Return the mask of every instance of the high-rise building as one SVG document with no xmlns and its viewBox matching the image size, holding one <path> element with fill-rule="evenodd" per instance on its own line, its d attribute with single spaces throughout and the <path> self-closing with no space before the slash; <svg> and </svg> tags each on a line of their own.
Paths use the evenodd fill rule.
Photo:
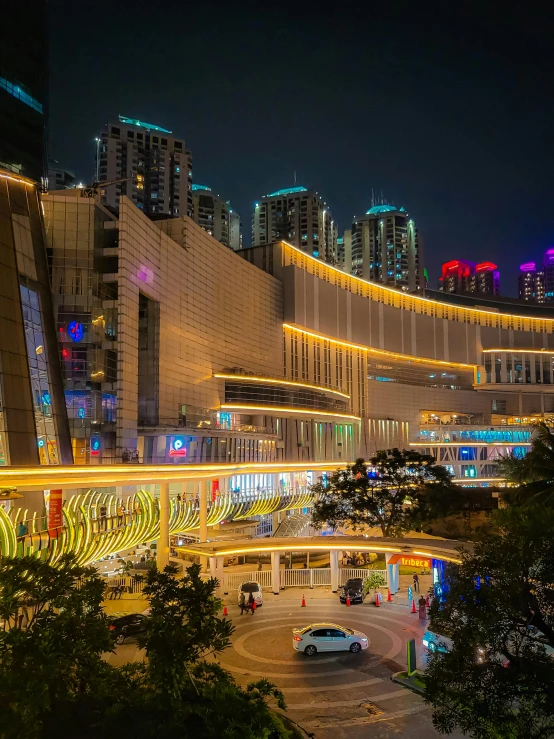
<svg viewBox="0 0 554 739">
<path fill-rule="evenodd" d="M 518 288 L 519 298 L 523 301 L 541 304 L 545 302 L 545 275 L 544 270 L 538 270 L 536 262 L 527 262 L 520 265 L 518 279 Z"/>
<path fill-rule="evenodd" d="M 242 248 L 242 226 L 239 214 L 230 206 L 230 202 L 225 200 L 215 193 L 207 185 L 192 184 L 193 220 L 217 240 L 226 246 L 236 251 Z"/>
<path fill-rule="evenodd" d="M 491 295 L 500 295 L 500 274 L 496 265 L 491 262 L 476 263 L 465 260 L 452 260 L 442 264 L 441 276 L 438 281 L 438 287 L 441 292 L 458 294 L 463 293 L 475 293 Z"/>
<path fill-rule="evenodd" d="M 364 216 L 354 219 L 351 234 L 351 264 L 345 264 L 345 271 L 357 276 L 410 292 L 423 289 L 425 284 L 422 243 L 415 224 L 403 207 L 398 208 L 393 205 L 383 203 L 370 207 Z"/>
<path fill-rule="evenodd" d="M 297 186 L 273 192 L 263 197 L 255 206 L 252 223 L 252 245 L 257 246 L 269 244 L 283 240 L 328 263 L 335 264 L 337 259 L 337 241 L 338 231 L 328 206 L 317 192 L 301 186 Z"/>
<path fill-rule="evenodd" d="M 119 123 L 108 123 L 97 140 L 96 177 L 100 184 L 106 183 L 101 196 L 102 203 L 114 212 L 118 211 L 121 196 L 125 195 L 150 217 L 192 215 L 192 156 L 182 139 L 176 139 L 168 129 L 119 115 Z"/>
<path fill-rule="evenodd" d="M 5 9 L 0 30 L 0 167 L 39 183 L 46 174 L 45 138 L 47 105 L 47 75 L 48 65 L 47 42 L 47 5 L 45 0 L 28 0 L 28 2 L 10 4 L 9 11 Z"/>
</svg>

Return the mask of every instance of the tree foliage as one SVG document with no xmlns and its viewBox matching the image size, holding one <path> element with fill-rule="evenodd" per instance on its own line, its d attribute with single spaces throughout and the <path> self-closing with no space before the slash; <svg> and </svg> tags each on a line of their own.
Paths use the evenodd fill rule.
<svg viewBox="0 0 554 739">
<path fill-rule="evenodd" d="M 516 483 L 518 487 L 507 492 L 506 499 L 510 502 L 517 505 L 524 504 L 528 501 L 538 501 L 551 507 L 554 503 L 554 435 L 551 427 L 541 423 L 536 426 L 532 437 L 531 448 L 525 456 L 521 457 L 513 453 L 498 462 L 497 467 L 497 472 L 511 482 Z"/>
<path fill-rule="evenodd" d="M 0 633 L 0 735 L 1 739 L 48 739 L 61 736 L 80 737 L 116 736 L 120 739 L 153 739 L 167 734 L 177 738 L 286 739 L 291 735 L 268 703 L 284 708 L 283 694 L 264 679 L 243 688 L 211 658 L 227 647 L 234 628 L 229 620 L 218 617 L 223 603 L 213 595 L 217 581 L 201 579 L 199 566 L 194 564 L 180 580 L 170 565 L 163 572 L 153 569 L 146 574 L 145 594 L 150 598 L 151 614 L 139 644 L 145 648 L 146 659 L 119 667 L 110 666 L 101 656 L 114 646 L 101 605 L 104 583 L 92 568 L 82 568 L 67 556 L 56 568 L 34 558 L 0 560 L 0 615 L 6 626 Z"/>
<path fill-rule="evenodd" d="M 458 489 L 452 484 L 450 475 L 444 466 L 435 464 L 433 457 L 413 451 L 394 449 L 380 451 L 366 463 L 363 459 L 359 459 L 352 465 L 336 470 L 325 484 L 322 480 L 311 487 L 316 496 L 312 517 L 312 526 L 319 528 L 328 523 L 331 527 L 348 526 L 358 531 L 379 526 L 383 536 L 392 536 L 401 534 L 422 520 L 444 514 L 450 509 L 458 495 Z"/>
<path fill-rule="evenodd" d="M 462 554 L 462 565 L 447 572 L 447 587 L 442 600 L 436 599 L 430 610 L 430 630 L 453 640 L 447 654 L 434 653 L 426 672 L 426 698 L 434 705 L 434 724 L 442 733 L 449 733 L 457 726 L 477 739 L 524 737 L 531 739 L 554 736 L 554 544 L 552 538 L 554 527 L 554 512 L 536 504 L 499 510 L 493 514 L 491 524 L 475 543 L 474 552 Z"/>
</svg>

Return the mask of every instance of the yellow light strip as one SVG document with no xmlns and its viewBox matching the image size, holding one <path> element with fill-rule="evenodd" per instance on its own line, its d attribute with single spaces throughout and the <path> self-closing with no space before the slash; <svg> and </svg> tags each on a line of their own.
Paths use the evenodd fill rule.
<svg viewBox="0 0 554 739">
<path fill-rule="evenodd" d="M 490 311 L 453 304 L 402 292 L 396 289 L 390 288 L 385 285 L 375 283 L 345 272 L 340 269 L 323 262 L 317 259 L 295 246 L 285 241 L 281 241 L 281 243 L 304 258 L 308 259 L 319 269 L 323 268 L 336 273 L 342 278 L 369 286 L 370 290 L 388 293 L 396 297 L 400 297 L 411 301 L 424 303 L 426 305 L 439 305 L 445 308 L 450 309 L 483 315 L 490 315 L 499 318 L 503 317 L 514 318 L 521 320 L 554 322 L 552 318 L 533 317 L 514 314 L 501 313 L 497 311 Z M 291 265 L 297 267 L 303 269 L 298 265 Z"/>
<path fill-rule="evenodd" d="M 531 442 L 477 442 L 469 441 L 467 442 L 410 442 L 408 446 L 423 447 L 478 447 L 501 446 L 499 447 L 508 446 L 531 446 Z"/>
<path fill-rule="evenodd" d="M 337 345 L 364 351 L 368 353 L 393 359 L 430 365 L 435 365 L 439 364 L 445 366 L 463 368 L 469 370 L 473 370 L 479 365 L 461 363 L 435 359 L 431 358 L 422 358 L 404 354 L 375 349 L 371 347 L 335 339 L 325 334 L 319 334 L 287 323 L 283 323 L 283 327 L 290 330 L 313 337 L 320 340 L 324 340 Z"/>
<path fill-rule="evenodd" d="M 239 382 L 259 382 L 290 386 L 291 387 L 302 387 L 335 394 L 343 397 L 349 399 L 351 395 L 338 390 L 313 384 L 294 381 L 292 380 L 278 379 L 266 377 L 247 376 L 232 374 L 217 373 L 213 375 L 216 378 L 228 379 Z"/>
<path fill-rule="evenodd" d="M 259 406 L 249 405 L 227 404 L 221 404 L 221 410 L 238 410 L 261 411 L 269 413 L 287 413 L 300 414 L 314 416 L 327 416 L 350 419 L 360 421 L 361 417 L 339 412 L 335 412 L 312 410 L 308 410 L 285 406 Z"/>
<path fill-rule="evenodd" d="M 460 564 L 462 560 L 458 558 L 441 554 L 440 556 L 436 553 L 432 553 L 414 550 L 412 554 L 448 561 L 455 563 Z"/>
<path fill-rule="evenodd" d="M 483 349 L 482 352 L 485 353 L 501 353 L 524 354 L 538 354 L 547 356 L 554 355 L 554 350 L 550 349 L 543 349 L 539 350 L 531 349 L 501 348 L 493 348 L 491 349 Z"/>
<path fill-rule="evenodd" d="M 31 180 L 18 176 L 8 175 L 4 169 L 0 173 L 0 178 L 5 179 L 29 186 L 36 187 L 36 183 Z"/>
<path fill-rule="evenodd" d="M 506 482 L 506 478 L 497 477 L 485 478 L 473 478 L 466 477 L 462 478 L 452 478 L 452 482 L 456 483 L 465 482 Z"/>
<path fill-rule="evenodd" d="M 251 552 L 266 551 L 342 551 L 346 545 L 342 544 L 314 545 L 295 545 L 291 540 L 291 544 L 286 546 L 272 546 L 258 547 L 254 546 L 235 549 L 224 550 L 214 549 L 203 549 L 184 546 L 176 546 L 175 548 L 185 552 L 203 556 L 226 556 L 234 554 L 246 554 Z M 402 549 L 395 547 L 386 547 L 369 544 L 356 543 L 357 551 L 369 551 L 395 553 L 403 553 Z"/>
</svg>

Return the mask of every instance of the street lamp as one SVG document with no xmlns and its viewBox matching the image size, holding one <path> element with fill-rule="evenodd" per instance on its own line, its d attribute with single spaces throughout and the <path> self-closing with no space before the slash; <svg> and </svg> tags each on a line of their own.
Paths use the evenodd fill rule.
<svg viewBox="0 0 554 739">
<path fill-rule="evenodd" d="M 99 183 L 99 155 L 100 143 L 101 139 L 99 137 L 95 137 L 96 147 L 96 174 L 95 181 Z"/>
</svg>

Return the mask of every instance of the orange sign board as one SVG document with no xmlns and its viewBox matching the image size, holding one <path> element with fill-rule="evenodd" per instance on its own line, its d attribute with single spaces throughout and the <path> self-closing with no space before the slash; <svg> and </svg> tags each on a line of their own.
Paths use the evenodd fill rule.
<svg viewBox="0 0 554 739">
<path fill-rule="evenodd" d="M 388 561 L 388 564 L 397 564 L 410 567 L 431 569 L 432 563 L 432 559 L 423 557 L 416 555 L 392 554 Z"/>
</svg>

